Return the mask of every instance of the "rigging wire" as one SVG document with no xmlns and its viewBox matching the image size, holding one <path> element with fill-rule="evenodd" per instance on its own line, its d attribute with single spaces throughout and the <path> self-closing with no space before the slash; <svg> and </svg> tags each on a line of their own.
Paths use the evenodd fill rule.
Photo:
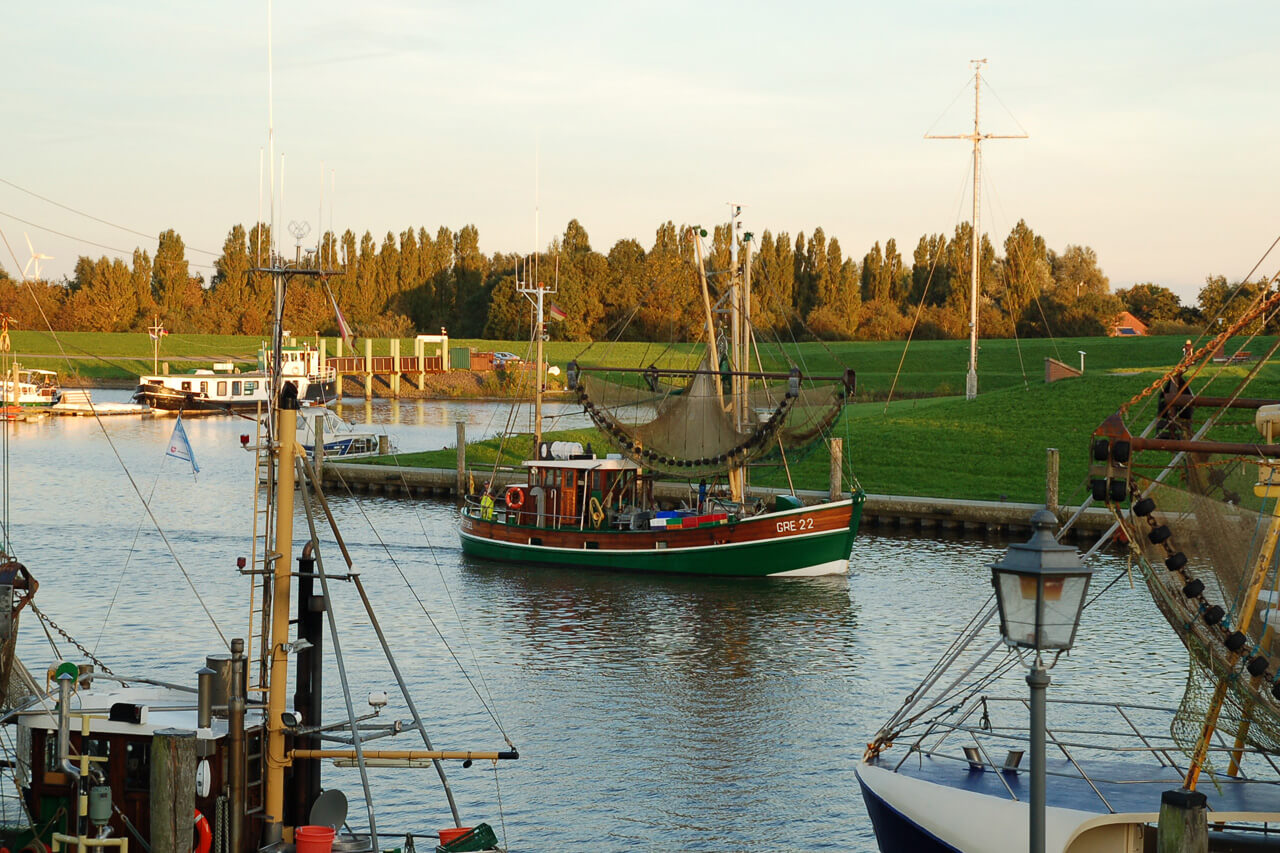
<svg viewBox="0 0 1280 853">
<path fill-rule="evenodd" d="M 5 211 L 0 211 L 0 215 L 39 230 L 77 242 L 125 255 L 131 256 L 136 249 L 123 249 L 72 235 L 55 229 L 32 222 Z M 188 261 L 188 266 L 194 266 L 204 269 L 213 269 L 214 265 L 210 263 L 197 263 Z M 21 268 L 15 256 L 14 261 L 17 268 Z"/>
<path fill-rule="evenodd" d="M 208 606 L 202 597 L 147 501 L 143 498 L 140 488 L 126 464 L 95 406 L 90 402 L 90 410 L 107 443 L 134 491 L 147 513 L 173 559 L 222 642 L 229 649 L 230 645 Z M 30 280 L 23 278 L 24 282 L 64 360 L 70 369 L 71 364 L 70 360 L 35 293 Z M 0 229 L 0 238 L 16 263 L 16 256 L 4 232 Z"/>
<path fill-rule="evenodd" d="M 59 208 L 107 226 L 138 236 L 150 239 L 154 239 L 156 235 L 147 233 L 109 221 L 61 203 L 21 186 L 0 176 L 0 183 L 24 193 Z M 216 257 L 217 253 L 206 250 L 188 246 L 187 248 L 193 251 Z"/>
</svg>

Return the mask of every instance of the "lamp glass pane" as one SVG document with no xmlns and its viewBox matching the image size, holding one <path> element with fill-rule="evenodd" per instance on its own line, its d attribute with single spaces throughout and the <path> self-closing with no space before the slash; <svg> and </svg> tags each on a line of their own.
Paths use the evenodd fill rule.
<svg viewBox="0 0 1280 853">
<path fill-rule="evenodd" d="M 1040 629 L 1039 649 L 1068 649 L 1072 642 L 1081 606 L 1088 584 L 1089 576 L 1045 577 L 1045 591 Z"/>
<path fill-rule="evenodd" d="M 1006 642 L 1022 646 L 1034 647 L 1035 642 L 1036 612 L 1036 582 L 1034 577 L 1002 572 L 997 572 L 998 596 L 1001 604 Z"/>
</svg>

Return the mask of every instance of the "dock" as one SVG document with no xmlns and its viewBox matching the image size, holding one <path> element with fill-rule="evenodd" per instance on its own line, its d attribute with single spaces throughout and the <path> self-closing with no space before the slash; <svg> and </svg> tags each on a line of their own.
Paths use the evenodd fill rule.
<svg viewBox="0 0 1280 853">
<path fill-rule="evenodd" d="M 1005 537 L 1030 532 L 1030 517 L 1045 504 L 869 494 L 863 509 L 862 530 L 921 532 L 928 534 Z M 468 470 L 462 479 L 456 469 L 323 462 L 321 476 L 326 491 L 332 496 L 350 494 L 410 498 L 458 498 L 460 479 L 465 492 L 473 482 L 478 489 L 489 479 L 500 488 L 512 483 L 526 483 L 522 472 L 500 472 L 493 474 L 486 469 Z M 1103 507 L 1087 508 L 1069 532 L 1076 541 L 1093 541 L 1110 527 L 1115 518 Z M 687 484 L 659 482 L 654 487 L 655 498 L 676 501 L 690 498 L 693 492 Z M 795 495 L 807 505 L 830 500 L 827 490 L 796 490 Z M 750 488 L 750 499 L 768 499 L 787 490 Z M 1064 520 L 1075 514 L 1076 507 L 1058 506 L 1058 516 Z"/>
<path fill-rule="evenodd" d="M 60 402 L 49 408 L 48 412 L 53 415 L 77 417 L 134 416 L 143 416 L 151 414 L 151 409 L 144 404 L 132 403 L 108 402 L 92 403 L 90 390 L 84 389 L 64 389 Z"/>
</svg>

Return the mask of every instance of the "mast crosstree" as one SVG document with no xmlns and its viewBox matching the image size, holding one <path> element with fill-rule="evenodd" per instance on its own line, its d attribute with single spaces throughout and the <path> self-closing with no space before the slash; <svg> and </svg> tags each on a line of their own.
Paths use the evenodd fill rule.
<svg viewBox="0 0 1280 853">
<path fill-rule="evenodd" d="M 974 124 L 972 133 L 951 135 L 925 135 L 925 139 L 964 139 L 973 142 L 973 166 L 972 209 L 970 243 L 971 261 L 969 337 L 970 341 L 968 370 L 966 380 L 966 399 L 975 399 L 977 395 L 977 371 L 978 310 L 980 239 L 980 202 L 981 142 L 988 139 L 1015 139 L 1028 138 L 1028 134 L 999 134 L 983 133 L 980 128 L 980 108 L 981 66 L 987 62 L 986 58 L 971 60 L 974 71 Z"/>
</svg>

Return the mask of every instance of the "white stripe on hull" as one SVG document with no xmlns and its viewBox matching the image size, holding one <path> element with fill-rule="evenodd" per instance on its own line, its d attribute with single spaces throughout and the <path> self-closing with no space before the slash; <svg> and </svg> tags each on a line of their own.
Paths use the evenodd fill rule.
<svg viewBox="0 0 1280 853">
<path fill-rule="evenodd" d="M 845 559 L 825 562 L 811 566 L 768 574 L 769 577 L 781 577 L 785 576 L 798 577 L 841 575 L 847 574 L 849 561 Z"/>
</svg>

